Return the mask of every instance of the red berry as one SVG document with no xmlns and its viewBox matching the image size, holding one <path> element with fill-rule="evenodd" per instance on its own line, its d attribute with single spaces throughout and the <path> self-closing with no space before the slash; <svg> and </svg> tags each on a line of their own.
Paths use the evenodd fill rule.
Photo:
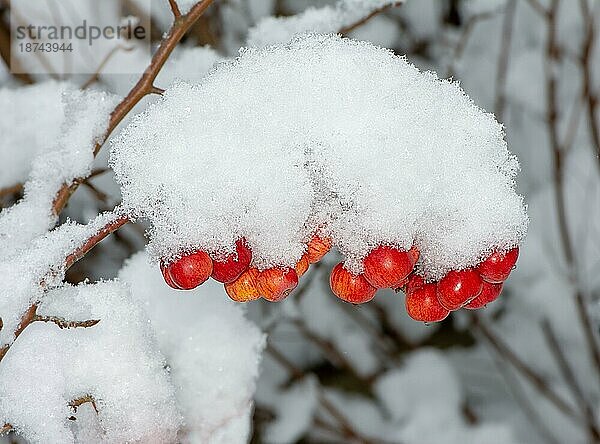
<svg viewBox="0 0 600 444">
<path fill-rule="evenodd" d="M 256 283 L 258 277 L 260 273 L 258 269 L 252 267 L 245 271 L 233 282 L 224 284 L 225 290 L 229 297 L 236 302 L 246 302 L 258 299 L 260 298 L 260 293 L 257 288 Z"/>
<path fill-rule="evenodd" d="M 298 276 L 295 270 L 291 268 L 270 268 L 260 272 L 256 280 L 256 287 L 264 299 L 273 302 L 277 302 L 285 299 L 288 295 L 298 284 Z"/>
<path fill-rule="evenodd" d="M 506 252 L 495 252 L 493 253 L 477 267 L 477 269 L 483 278 L 485 280 L 491 283 L 501 283 L 507 279 L 517 260 L 519 253 L 518 247 L 517 247 Z"/>
<path fill-rule="evenodd" d="M 252 259 L 252 253 L 243 239 L 239 239 L 236 243 L 236 253 L 229 254 L 223 261 L 213 260 L 213 268 L 212 277 L 219 282 L 228 283 L 235 281 L 248 267 Z"/>
<path fill-rule="evenodd" d="M 477 272 L 471 269 L 456 271 L 452 270 L 438 283 L 437 294 L 438 299 L 442 306 L 449 310 L 455 310 L 460 308 L 465 305 L 479 295 L 482 289 L 483 281 Z"/>
<path fill-rule="evenodd" d="M 379 246 L 370 252 L 364 259 L 364 276 L 370 284 L 377 288 L 398 287 L 411 272 L 414 266 L 414 255 L 388 246 Z"/>
<path fill-rule="evenodd" d="M 160 266 L 161 272 L 166 283 L 171 287 L 175 289 L 182 289 L 176 285 L 173 281 L 169 273 L 168 268 L 165 264 L 161 262 Z"/>
<path fill-rule="evenodd" d="M 415 274 L 411 274 L 408 279 L 408 281 L 406 285 L 406 293 L 412 292 L 426 284 L 424 278 L 419 275 Z"/>
<path fill-rule="evenodd" d="M 330 278 L 330 285 L 333 292 L 337 297 L 347 302 L 355 304 L 359 304 L 367 302 L 374 298 L 377 289 L 368 282 L 362 274 L 357 275 L 353 274 L 344 268 L 342 263 L 338 263 L 332 270 Z"/>
<path fill-rule="evenodd" d="M 478 309 L 483 307 L 487 304 L 492 302 L 497 299 L 500 294 L 502 290 L 503 285 L 502 283 L 498 284 L 489 283 L 484 281 L 483 284 L 483 288 L 479 296 L 478 296 L 465 306 L 465 308 L 470 309 Z"/>
<path fill-rule="evenodd" d="M 208 254 L 203 251 L 199 251 L 184 256 L 172 263 L 168 265 L 167 270 L 169 276 L 173 284 L 179 289 L 188 290 L 195 288 L 207 280 L 211 275 L 213 266 L 212 261 Z"/>
<path fill-rule="evenodd" d="M 299 278 L 300 277 L 308 270 L 310 264 L 306 252 L 300 259 L 297 263 L 295 267 L 295 270 Z"/>
<path fill-rule="evenodd" d="M 306 253 L 309 263 L 314 263 L 319 262 L 322 258 L 331 248 L 332 244 L 332 240 L 327 237 L 322 237 L 315 235 L 308 244 Z"/>
<path fill-rule="evenodd" d="M 450 312 L 440 304 L 436 295 L 436 284 L 425 284 L 408 292 L 405 299 L 405 305 L 408 315 L 415 320 L 425 322 L 436 322 L 441 321 L 447 317 Z"/>
</svg>

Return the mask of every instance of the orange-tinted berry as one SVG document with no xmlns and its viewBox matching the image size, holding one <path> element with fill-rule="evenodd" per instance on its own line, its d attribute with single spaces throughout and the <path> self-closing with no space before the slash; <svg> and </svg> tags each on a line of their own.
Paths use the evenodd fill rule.
<svg viewBox="0 0 600 444">
<path fill-rule="evenodd" d="M 237 302 L 246 302 L 259 299 L 261 295 L 257 287 L 257 279 L 260 273 L 258 269 L 252 267 L 243 272 L 236 280 L 230 283 L 225 283 L 224 286 L 226 292 L 231 299 Z"/>
</svg>

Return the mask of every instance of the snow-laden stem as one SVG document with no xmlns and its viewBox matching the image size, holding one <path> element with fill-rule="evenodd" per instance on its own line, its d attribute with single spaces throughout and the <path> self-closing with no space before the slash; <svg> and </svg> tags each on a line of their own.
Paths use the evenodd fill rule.
<svg viewBox="0 0 600 444">
<path fill-rule="evenodd" d="M 97 155 L 103 145 L 117 126 L 138 103 L 147 95 L 158 91 L 153 83 L 172 52 L 187 32 L 213 2 L 213 0 L 203 0 L 193 6 L 187 14 L 178 16 L 172 26 L 161 43 L 148 66 L 138 81 L 123 100 L 119 103 L 111 114 L 108 129 L 94 147 L 94 155 Z M 53 203 L 53 214 L 58 215 L 66 205 L 70 197 L 84 179 L 79 179 L 70 184 L 64 184 L 58 192 Z"/>
<path fill-rule="evenodd" d="M 115 209 L 113 213 L 113 217 L 109 217 L 108 222 L 87 239 L 83 240 L 79 246 L 65 257 L 63 264 L 63 271 L 67 270 L 75 263 L 82 258 L 106 237 L 126 224 L 130 221 L 127 216 L 119 214 L 119 210 Z M 23 315 L 18 327 L 14 333 L 15 341 L 27 326 L 36 321 L 53 322 L 62 328 L 69 327 L 90 327 L 96 324 L 95 320 L 78 323 L 71 321 L 63 321 L 59 322 L 58 318 L 38 316 L 36 312 L 38 305 L 34 302 Z M 0 350 L 0 361 L 2 360 L 10 348 L 11 344 L 5 344 Z M 41 287 L 46 286 L 44 281 L 40 282 Z"/>
</svg>

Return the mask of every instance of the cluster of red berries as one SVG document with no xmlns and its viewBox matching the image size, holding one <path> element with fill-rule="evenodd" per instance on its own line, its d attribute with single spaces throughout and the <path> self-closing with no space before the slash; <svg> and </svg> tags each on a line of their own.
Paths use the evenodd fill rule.
<svg viewBox="0 0 600 444">
<path fill-rule="evenodd" d="M 405 303 L 407 312 L 413 319 L 425 322 L 436 322 L 445 319 L 450 312 L 461 308 L 478 309 L 495 300 L 501 293 L 503 284 L 515 265 L 519 250 L 515 248 L 506 252 L 495 252 L 474 268 L 449 271 L 439 282 L 429 283 L 412 271 L 419 258 L 419 251 L 414 246 L 406 252 L 389 246 L 379 246 L 371 251 L 363 261 L 364 270 L 363 274 L 353 274 L 340 263 L 333 268 L 330 278 L 330 285 L 333 292 L 340 299 L 355 304 L 365 303 L 373 299 L 377 290 L 386 288 L 401 289 L 406 293 Z M 253 254 L 242 238 L 236 242 L 236 252 L 222 259 L 212 259 L 204 250 L 185 255 L 168 265 L 160 264 L 165 281 L 173 288 L 187 290 L 195 288 L 212 276 L 216 280 L 223 283 L 230 298 L 238 302 L 246 302 L 262 298 L 274 302 L 281 301 L 297 286 L 299 277 L 304 274 L 312 263 L 316 263 L 330 250 L 332 242 L 329 238 L 314 236 L 307 246 L 307 251 L 293 268 L 269 268 L 262 271 L 250 266 Z"/>
<path fill-rule="evenodd" d="M 331 248 L 331 239 L 322 237 L 314 236 L 307 246 L 307 251 L 298 262 L 294 268 L 283 268 L 275 267 L 266 269 L 262 271 L 250 266 L 252 259 L 252 253 L 243 238 L 236 242 L 236 252 L 222 259 L 212 259 L 205 251 L 198 251 L 185 255 L 169 264 L 161 263 L 161 270 L 166 283 L 173 288 L 177 289 L 188 290 L 195 288 L 203 283 L 210 277 L 220 282 L 224 283 L 225 289 L 230 298 L 238 302 L 246 302 L 262 298 L 274 302 L 281 301 L 297 286 L 299 277 L 303 275 L 309 268 L 310 264 L 318 262 Z"/>
<path fill-rule="evenodd" d="M 500 295 L 504 282 L 508 277 L 516 262 L 519 250 L 515 248 L 505 252 L 494 252 L 475 268 L 449 271 L 439 282 L 426 283 L 422 277 L 413 273 L 413 268 L 419 257 L 419 252 L 414 247 L 407 251 L 402 251 L 388 246 L 380 246 L 371 251 L 364 260 L 364 273 L 357 275 L 351 273 L 340 263 L 333 269 L 330 280 L 332 290 L 339 298 L 352 303 L 363 303 L 372 299 L 378 289 L 386 288 L 403 289 L 406 295 L 405 304 L 407 312 L 413 319 L 425 322 L 436 322 L 445 319 L 450 312 L 461 308 L 478 309 L 493 301 Z"/>
<path fill-rule="evenodd" d="M 461 308 L 472 309 L 477 309 L 481 308 L 497 299 L 503 289 L 503 283 L 508 277 L 514 267 L 520 250 L 516 247 L 506 252 L 494 252 L 476 267 L 468 269 L 449 271 L 438 283 L 425 283 L 419 275 L 411 277 L 405 287 L 406 298 L 405 303 L 408 314 L 414 319 L 426 322 L 433 322 L 440 321 L 446 318 L 450 312 Z"/>
</svg>

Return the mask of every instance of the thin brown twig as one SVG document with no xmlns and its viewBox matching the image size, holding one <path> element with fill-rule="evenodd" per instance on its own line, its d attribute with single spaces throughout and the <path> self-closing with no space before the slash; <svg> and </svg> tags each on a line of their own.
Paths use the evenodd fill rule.
<svg viewBox="0 0 600 444">
<path fill-rule="evenodd" d="M 172 12 L 175 19 L 178 19 L 180 16 L 181 18 L 181 12 L 178 5 L 176 0 L 169 0 L 169 4 Z"/>
<path fill-rule="evenodd" d="M 90 403 L 97 414 L 98 410 L 97 405 L 95 399 L 90 395 L 86 395 L 75 399 L 68 403 L 75 413 L 78 407 L 86 403 Z M 9 423 L 5 423 L 0 429 L 0 436 L 4 434 L 14 430 L 14 427 Z"/>
<path fill-rule="evenodd" d="M 447 76 L 451 77 L 455 75 L 455 63 L 461 58 L 468 43 L 475 27 L 479 22 L 491 19 L 497 15 L 500 11 L 498 9 L 493 11 L 488 11 L 472 15 L 466 22 L 456 44 L 452 50 L 453 54 L 447 70 Z"/>
<path fill-rule="evenodd" d="M 5 188 L 0 189 L 0 198 L 22 192 L 24 187 L 23 184 L 19 183 Z"/>
<path fill-rule="evenodd" d="M 67 320 L 63 318 L 55 316 L 49 316 L 35 315 L 32 322 L 51 322 L 57 325 L 60 329 L 81 328 L 88 328 L 94 326 L 100 322 L 99 318 L 98 320 L 93 319 L 91 320 L 77 321 Z"/>
<path fill-rule="evenodd" d="M 94 147 L 94 156 L 96 156 L 113 131 L 131 110 L 147 95 L 155 91 L 153 83 L 172 52 L 187 32 L 213 2 L 213 0 L 203 0 L 193 6 L 188 13 L 176 19 L 155 53 L 150 63 L 136 84 L 122 101 L 116 107 L 111 114 L 107 130 Z M 75 191 L 83 179 L 79 179 L 70 184 L 64 184 L 58 192 L 53 203 L 52 210 L 55 215 L 59 214 L 66 205 L 70 197 Z"/>
<path fill-rule="evenodd" d="M 126 215 L 122 215 L 108 223 L 103 227 L 94 235 L 87 239 L 83 244 L 68 255 L 65 260 L 64 265 L 65 271 L 69 269 L 72 265 L 83 257 L 104 239 L 112 233 L 131 221 Z"/>
<path fill-rule="evenodd" d="M 88 88 L 99 80 L 101 72 L 111 59 L 119 50 L 130 51 L 133 49 L 131 48 L 119 46 L 115 46 L 110 50 L 102 60 L 92 75 L 82 85 L 80 89 L 86 89 Z"/>
<path fill-rule="evenodd" d="M 35 317 L 37 308 L 37 304 L 32 304 L 23 315 L 19 325 L 14 333 L 14 340 L 16 340 L 19 336 L 25 329 L 28 325 L 32 323 Z M 10 344 L 5 344 L 0 350 L 0 362 L 9 350 L 11 346 Z"/>
<path fill-rule="evenodd" d="M 88 394 L 75 399 L 70 402 L 69 405 L 76 413 L 78 407 L 86 403 L 90 403 L 97 414 L 98 410 L 95 398 L 92 396 Z"/>
<path fill-rule="evenodd" d="M 398 7 L 404 2 L 399 1 L 394 3 L 386 5 L 377 9 L 373 10 L 370 14 L 356 22 L 352 24 L 342 28 L 338 32 L 339 34 L 346 35 L 367 22 L 368 21 L 375 16 L 382 13 L 391 8 Z"/>
</svg>

